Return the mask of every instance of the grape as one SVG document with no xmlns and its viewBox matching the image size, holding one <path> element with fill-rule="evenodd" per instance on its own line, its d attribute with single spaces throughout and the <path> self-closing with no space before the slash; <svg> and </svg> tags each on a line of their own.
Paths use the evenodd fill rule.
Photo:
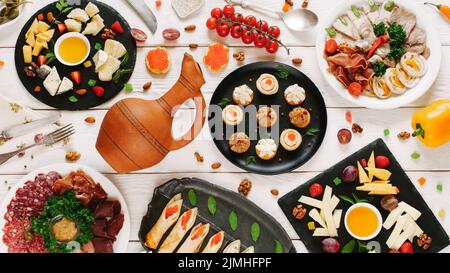
<svg viewBox="0 0 450 273">
<path fill-rule="evenodd" d="M 355 182 L 355 181 L 358 176 L 358 171 L 356 167 L 352 165 L 349 165 L 343 170 L 342 175 L 342 180 L 347 183 L 350 183 Z"/>
<path fill-rule="evenodd" d="M 388 195 L 384 197 L 383 197 L 380 202 L 381 206 L 384 210 L 391 211 L 398 207 L 398 202 L 397 198 L 393 195 Z"/>
<path fill-rule="evenodd" d="M 322 241 L 322 250 L 327 253 L 335 253 L 339 252 L 340 248 L 340 244 L 336 239 L 332 238 L 327 238 L 323 240 Z"/>
<path fill-rule="evenodd" d="M 341 129 L 340 131 L 339 129 L 337 136 L 340 143 L 341 144 L 346 144 L 350 143 L 350 142 L 352 138 L 352 133 L 347 129 Z"/>
</svg>

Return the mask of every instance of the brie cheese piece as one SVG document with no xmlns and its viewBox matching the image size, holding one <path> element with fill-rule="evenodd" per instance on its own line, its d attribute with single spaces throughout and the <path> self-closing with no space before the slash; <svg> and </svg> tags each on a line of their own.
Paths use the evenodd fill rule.
<svg viewBox="0 0 450 273">
<path fill-rule="evenodd" d="M 61 80 L 58 72 L 56 68 L 57 67 L 53 67 L 50 73 L 46 78 L 43 83 L 44 86 L 51 96 L 55 96 L 57 94 L 59 86 L 60 86 L 61 82 Z"/>
<path fill-rule="evenodd" d="M 78 8 L 74 8 L 76 9 L 71 10 L 69 14 L 68 13 L 67 18 L 74 19 L 80 22 L 85 23 L 89 20 L 89 16 L 86 12 L 85 10 Z"/>
<path fill-rule="evenodd" d="M 84 9 L 85 11 L 88 15 L 88 16 L 92 18 L 94 16 L 99 13 L 99 10 L 97 6 L 91 2 L 89 2 Z"/>
<path fill-rule="evenodd" d="M 104 51 L 113 57 L 119 59 L 124 56 L 127 52 L 127 51 L 123 44 L 117 41 L 110 39 L 106 40 L 104 50 Z"/>
<path fill-rule="evenodd" d="M 240 251 L 240 247 L 241 243 L 240 240 L 236 240 L 232 242 L 223 250 L 222 254 L 223 253 L 239 253 Z"/>
<path fill-rule="evenodd" d="M 69 79 L 66 77 L 65 76 L 62 80 L 58 90 L 57 95 L 59 95 L 69 91 L 73 89 L 73 82 Z"/>
<path fill-rule="evenodd" d="M 105 51 L 101 50 L 99 50 L 95 55 L 93 58 L 93 59 L 95 66 L 95 72 L 99 72 L 100 68 L 107 62 L 109 56 L 108 55 Z"/>
<path fill-rule="evenodd" d="M 120 67 L 121 62 L 116 58 L 111 56 L 108 56 L 108 58 L 105 64 L 102 65 L 98 72 L 100 82 L 101 81 L 111 81 L 113 77 L 113 75 Z"/>
<path fill-rule="evenodd" d="M 82 24 L 79 22 L 73 19 L 66 19 L 64 22 L 69 32 L 81 32 Z"/>
</svg>

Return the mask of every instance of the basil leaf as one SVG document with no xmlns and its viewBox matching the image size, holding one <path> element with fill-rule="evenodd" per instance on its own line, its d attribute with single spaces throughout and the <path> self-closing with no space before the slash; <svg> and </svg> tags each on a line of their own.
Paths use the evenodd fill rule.
<svg viewBox="0 0 450 273">
<path fill-rule="evenodd" d="M 197 196 L 195 190 L 191 189 L 188 192 L 188 197 L 189 201 L 192 206 L 196 206 L 197 204 Z"/>
<path fill-rule="evenodd" d="M 282 253 L 284 252 L 282 244 L 277 240 L 275 240 L 275 253 Z"/>
<path fill-rule="evenodd" d="M 259 239 L 260 235 L 260 227 L 258 223 L 254 222 L 251 227 L 251 236 L 254 242 L 255 242 Z"/>
<path fill-rule="evenodd" d="M 231 100 L 227 98 L 223 98 L 217 105 L 222 108 L 223 108 L 231 102 Z"/>
<path fill-rule="evenodd" d="M 216 214 L 217 208 L 217 203 L 215 198 L 211 196 L 209 197 L 208 198 L 208 209 L 211 215 L 214 216 Z"/>
<path fill-rule="evenodd" d="M 349 196 L 345 195 L 339 195 L 339 199 L 340 198 L 343 200 L 348 202 L 353 205 L 354 203 L 355 205 L 355 202 L 353 198 Z"/>
<path fill-rule="evenodd" d="M 236 231 L 238 227 L 238 217 L 235 211 L 233 211 L 235 210 L 231 211 L 228 218 L 230 226 L 233 231 Z"/>
<path fill-rule="evenodd" d="M 124 67 L 128 62 L 129 58 L 129 54 L 127 53 L 126 53 L 123 58 L 121 62 L 120 67 Z"/>
<path fill-rule="evenodd" d="M 278 77 L 282 79 L 287 79 L 289 75 L 289 71 L 282 65 L 278 65 L 277 68 L 278 72 L 277 73 Z"/>
<path fill-rule="evenodd" d="M 320 133 L 320 129 L 316 128 L 310 128 L 310 130 L 309 128 L 305 134 L 307 136 L 315 136 L 319 131 Z"/>
<path fill-rule="evenodd" d="M 256 157 L 254 156 L 248 156 L 246 160 L 246 165 L 250 165 L 256 163 Z"/>
<path fill-rule="evenodd" d="M 341 253 L 352 253 L 354 249 L 356 244 L 356 240 L 354 239 L 353 239 L 350 241 L 345 245 L 344 246 L 341 251 Z"/>
</svg>

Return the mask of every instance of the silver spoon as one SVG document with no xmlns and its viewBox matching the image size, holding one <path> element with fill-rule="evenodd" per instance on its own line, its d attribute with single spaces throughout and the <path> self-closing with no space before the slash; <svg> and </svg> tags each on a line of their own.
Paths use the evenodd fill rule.
<svg viewBox="0 0 450 273">
<path fill-rule="evenodd" d="M 261 12 L 269 14 L 274 14 L 278 17 L 282 19 L 286 26 L 290 29 L 296 31 L 306 31 L 310 30 L 315 27 L 318 23 L 318 16 L 312 11 L 308 9 L 294 9 L 288 12 L 278 12 L 255 4 L 251 4 L 245 0 L 225 0 L 230 4 L 240 5 L 244 8 L 248 8 L 253 10 L 257 12 Z"/>
</svg>

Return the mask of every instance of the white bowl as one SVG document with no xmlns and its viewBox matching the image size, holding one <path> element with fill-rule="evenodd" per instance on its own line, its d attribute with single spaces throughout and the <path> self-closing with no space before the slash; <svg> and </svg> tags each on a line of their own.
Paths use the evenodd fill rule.
<svg viewBox="0 0 450 273">
<path fill-rule="evenodd" d="M 427 35 L 427 45 L 430 49 L 430 56 L 427 61 L 428 67 L 427 73 L 423 76 L 415 87 L 407 90 L 405 94 L 384 99 L 380 99 L 363 95 L 356 97 L 350 95 L 344 85 L 336 79 L 334 75 L 327 71 L 328 65 L 326 61 L 323 57 L 323 52 L 325 44 L 326 35 L 325 28 L 330 26 L 336 20 L 338 16 L 342 14 L 349 9 L 352 4 L 360 5 L 365 2 L 361 0 L 350 0 L 344 1 L 335 8 L 330 9 L 332 12 L 321 21 L 316 41 L 316 55 L 320 70 L 328 83 L 340 96 L 353 103 L 360 106 L 373 109 L 395 109 L 409 104 L 421 97 L 429 90 L 438 75 L 441 63 L 442 56 L 442 50 L 438 35 L 431 20 L 423 11 L 423 4 L 416 3 L 406 0 L 395 0 L 396 4 L 403 7 L 417 15 L 417 25 L 425 30 Z"/>
<path fill-rule="evenodd" d="M 15 18 L 12 20 L 6 22 L 2 24 L 0 24 L 0 30 L 16 23 L 18 23 L 17 22 L 24 12 L 25 10 L 25 6 L 29 3 L 24 3 L 26 4 L 22 4 L 19 8 L 19 15 Z M 0 3 L 0 8 L 1 10 L 4 6 L 4 5 L 1 1 Z"/>
<path fill-rule="evenodd" d="M 365 241 L 372 239 L 377 236 L 380 232 L 382 227 L 382 218 L 380 213 L 378 209 L 374 206 L 368 203 L 357 203 L 353 205 L 346 211 L 346 213 L 344 219 L 345 228 L 350 235 L 356 239 L 360 240 Z M 377 228 L 373 234 L 369 236 L 365 237 L 361 237 L 354 234 L 353 233 L 349 228 L 347 224 L 347 221 L 349 213 L 354 209 L 360 207 L 364 207 L 369 209 L 375 213 L 377 217 L 378 221 L 378 225 Z"/>
<path fill-rule="evenodd" d="M 64 34 L 58 38 L 55 44 L 54 48 L 54 52 L 56 57 L 58 61 L 65 65 L 70 66 L 75 66 L 80 64 L 84 62 L 88 57 L 90 53 L 91 48 L 90 43 L 87 37 L 84 35 L 80 33 L 76 32 L 70 32 L 65 34 Z M 59 48 L 61 44 L 65 39 L 72 37 L 78 37 L 82 39 L 86 45 L 87 46 L 87 50 L 86 54 L 82 60 L 76 63 L 72 63 L 64 61 L 64 59 L 60 56 L 59 49 Z"/>
</svg>

